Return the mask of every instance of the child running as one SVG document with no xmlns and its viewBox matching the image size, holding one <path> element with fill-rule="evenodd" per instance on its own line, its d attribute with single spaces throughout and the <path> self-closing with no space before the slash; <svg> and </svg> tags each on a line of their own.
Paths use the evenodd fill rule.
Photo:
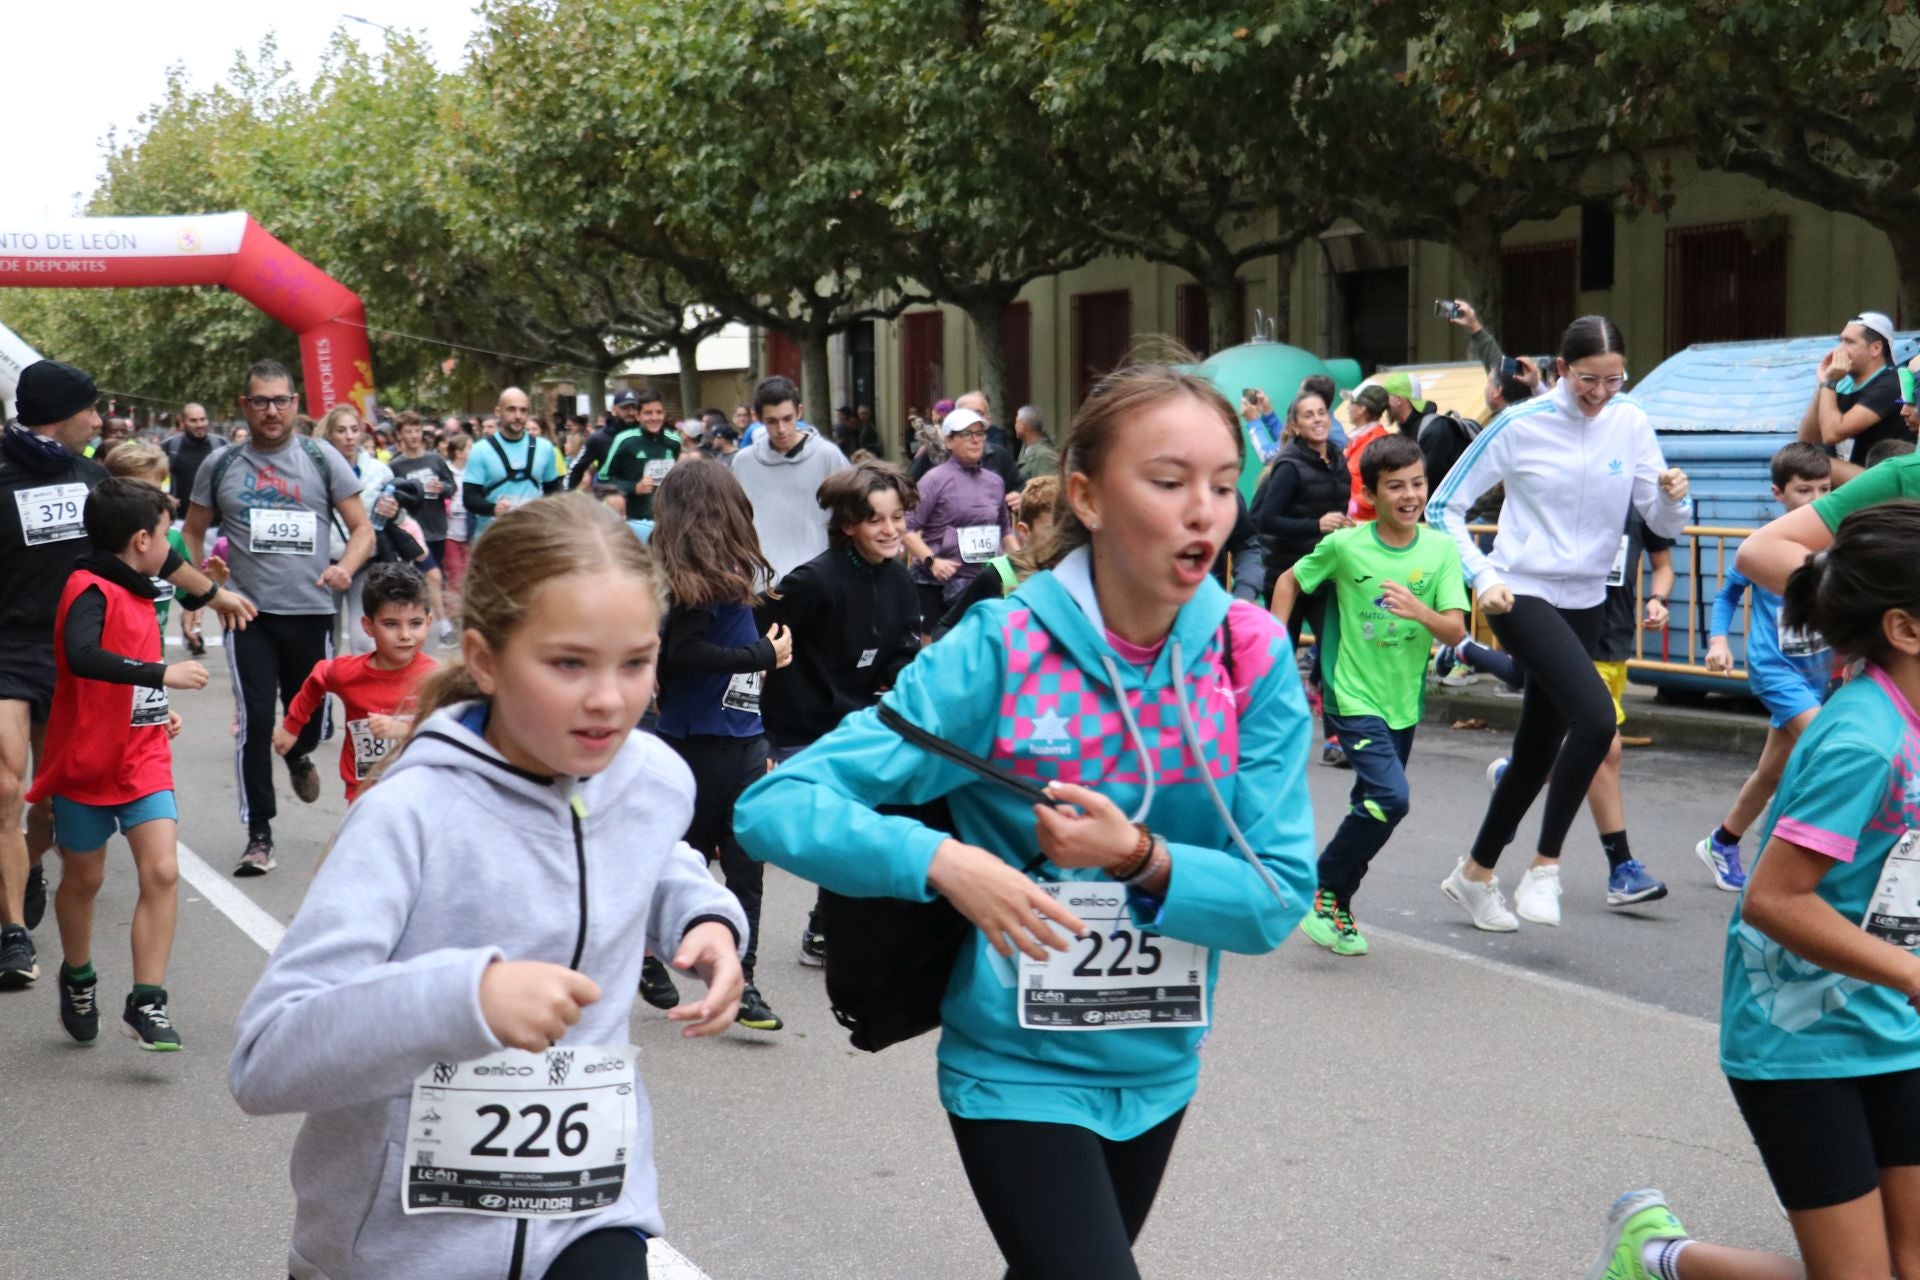
<svg viewBox="0 0 1920 1280">
<path fill-rule="evenodd" d="M 421 685 L 439 664 L 424 652 L 431 620 L 424 579 L 413 567 L 394 563 L 377 563 L 370 567 L 362 593 L 362 630 L 373 642 L 372 652 L 322 660 L 313 668 L 272 737 L 275 753 L 285 756 L 330 694 L 342 699 L 347 733 L 341 744 L 339 767 L 350 806 L 380 763 L 410 731 Z"/>
<path fill-rule="evenodd" d="M 145 482 L 166 491 L 168 478 L 167 454 L 157 445 L 144 440 L 126 440 L 107 453 L 103 464 L 110 476 L 120 476 Z M 175 593 L 172 583 L 156 575 L 152 580 L 156 593 L 153 608 L 164 640 L 170 609 Z M 170 523 L 166 536 L 167 544 L 186 561 L 190 553 L 178 528 Z"/>
<path fill-rule="evenodd" d="M 1713 608 L 1706 664 L 1710 671 L 1730 673 L 1734 664 L 1727 637 L 1743 594 L 1751 587 L 1753 596 L 1745 653 L 1749 688 L 1769 710 L 1770 726 L 1761 755 L 1721 825 L 1694 848 L 1721 889 L 1738 892 L 1746 882 L 1740 847 L 1743 836 L 1771 800 L 1792 749 L 1825 700 L 1833 669 L 1833 656 L 1817 633 L 1782 631 L 1779 625 L 1780 596 L 1755 585 L 1729 564 Z M 1771 462 L 1773 496 L 1790 514 L 1832 491 L 1831 461 L 1820 446 L 1797 441 L 1778 450 Z"/>
<path fill-rule="evenodd" d="M 1423 709 L 1426 665 L 1434 638 L 1452 645 L 1465 638 L 1468 600 L 1457 548 L 1449 537 L 1420 523 L 1427 500 L 1425 459 L 1414 438 L 1385 434 L 1367 446 L 1359 461 L 1362 493 L 1376 520 L 1332 531 L 1279 577 L 1270 610 L 1282 627 L 1290 616 L 1297 593 L 1333 584 L 1335 599 L 1321 643 L 1325 715 L 1355 773 L 1349 810 L 1320 856 L 1314 908 L 1300 926 L 1311 940 L 1341 956 L 1365 955 L 1370 946 L 1352 916 L 1352 901 L 1371 862 L 1409 811 L 1410 791 L 1405 767 Z"/>
<path fill-rule="evenodd" d="M 415 731 L 348 815 L 289 929 L 241 1013 L 229 1085 L 248 1114 L 307 1112 L 291 1157 L 296 1210 L 288 1269 L 295 1277 L 402 1277 L 431 1280 L 502 1276 L 566 1280 L 646 1275 L 646 1239 L 662 1234 L 649 1105 L 636 1071 L 628 1021 L 644 949 L 652 948 L 707 983 L 707 997 L 669 1012 L 687 1036 L 714 1035 L 731 1025 L 742 982 L 737 957 L 746 919 L 679 836 L 693 816 L 693 780 L 669 748 L 632 729 L 652 693 L 659 628 L 658 582 L 649 554 L 612 514 L 580 495 L 525 501 L 494 521 L 469 562 L 460 655 L 427 681 Z"/>
<path fill-rule="evenodd" d="M 920 651 L 919 597 L 901 556 L 909 513 L 918 503 L 917 489 L 905 473 L 890 464 L 866 463 L 830 474 L 816 490 L 816 501 L 829 514 L 829 549 L 791 571 L 757 612 L 758 627 L 784 626 L 793 640 L 793 662 L 767 674 L 762 707 L 774 764 L 788 760 L 831 731 L 850 713 L 872 706 Z M 801 939 L 799 963 L 812 967 L 825 965 L 827 940 L 819 928 L 817 903 Z"/>
<path fill-rule="evenodd" d="M 792 639 L 778 622 L 759 633 L 753 611 L 757 596 L 773 574 L 755 535 L 752 506 L 728 467 L 700 461 L 666 471 L 652 495 L 653 533 L 649 543 L 668 594 L 669 608 L 663 629 L 657 733 L 686 761 L 695 781 L 695 806 L 686 841 L 704 856 L 718 856 L 725 879 L 747 921 L 749 933 L 741 964 L 745 985 L 737 1017 L 742 1026 L 755 1030 L 778 1031 L 784 1024 L 759 993 L 754 979 L 765 866 L 744 852 L 734 834 L 734 805 L 741 791 L 768 771 L 769 751 L 760 709 L 763 674 L 792 661 Z M 648 975 L 656 987 L 665 973 Z"/>
<path fill-rule="evenodd" d="M 902 672 L 882 705 L 924 731 L 1041 787 L 1054 803 L 1038 806 L 899 736 L 873 708 L 855 712 L 811 748 L 749 789 L 736 813 L 746 849 L 844 895 L 947 901 L 971 922 L 946 987 L 938 1052 L 940 1093 L 971 1187 L 1012 1274 L 1023 1280 L 1138 1280 L 1132 1245 L 1150 1212 L 1196 1084 L 1222 951 L 1268 953 L 1291 934 L 1311 898 L 1313 828 L 1304 772 L 1309 722 L 1283 628 L 1259 607 L 1234 601 L 1209 573 L 1235 522 L 1245 439 L 1231 407 L 1207 381 L 1164 365 L 1127 367 L 1103 379 L 1080 405 L 1063 453 L 1064 499 L 1048 564 L 1006 599 L 981 604 Z M 926 804 L 945 796 L 953 818 L 952 835 L 878 806 Z"/>
<path fill-rule="evenodd" d="M 177 818 L 169 741 L 180 728 L 164 690 L 203 688 L 209 673 L 196 661 L 162 664 L 162 632 L 155 622 L 153 581 L 170 556 L 171 501 L 160 487 L 141 480 L 111 476 L 90 492 L 82 516 L 93 551 L 79 559 L 61 595 L 55 626 L 56 681 L 42 764 L 26 800 L 32 804 L 51 798 L 55 841 L 63 861 L 54 906 L 64 957 L 60 973 L 60 1020 L 68 1035 L 85 1045 L 98 1039 L 97 973 L 92 962 L 93 905 L 105 879 L 105 846 L 117 829 L 127 837 L 140 885 L 131 929 L 133 986 L 124 1004 L 121 1029 L 146 1051 L 171 1052 L 182 1048 L 164 987 L 177 915 Z M 185 603 L 197 609 L 212 597 Z"/>
<path fill-rule="evenodd" d="M 1728 926 L 1720 1043 L 1721 1065 L 1797 1239 L 1801 1262 L 1692 1242 L 1654 1190 L 1623 1195 L 1610 1213 L 1608 1248 L 1588 1272 L 1589 1280 L 1789 1280 L 1915 1275 L 1920 1262 L 1920 1017 L 1920 789 L 1920 576 L 1920 503 L 1899 499 L 1845 517 L 1828 552 L 1809 560 L 1788 579 L 1781 612 L 1782 625 L 1820 633 L 1843 660 L 1865 659 L 1865 675 L 1842 687 L 1800 736 L 1783 773 L 1761 849 Z"/>
</svg>

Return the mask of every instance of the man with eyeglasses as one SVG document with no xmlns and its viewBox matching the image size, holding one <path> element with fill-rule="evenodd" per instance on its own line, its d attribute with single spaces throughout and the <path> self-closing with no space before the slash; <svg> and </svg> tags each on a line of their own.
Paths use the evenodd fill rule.
<svg viewBox="0 0 1920 1280">
<path fill-rule="evenodd" d="M 1816 371 L 1818 383 L 1797 434 L 1800 440 L 1824 446 L 1836 458 L 1831 475 L 1836 486 L 1862 472 L 1869 450 L 1886 439 L 1914 443 L 1916 434 L 1907 426 L 1900 412 L 1901 391 L 1892 356 L 1892 322 L 1884 313 L 1868 311 L 1855 316 L 1842 329 L 1837 346 L 1822 356 Z"/>
<path fill-rule="evenodd" d="M 261 876 L 275 868 L 271 823 L 278 809 L 272 780 L 272 734 L 280 719 L 274 700 L 289 706 L 313 667 L 331 655 L 336 591 L 346 591 L 375 548 L 355 473 L 330 442 L 295 434 L 297 403 L 291 373 L 276 361 L 262 360 L 248 370 L 239 399 L 250 437 L 212 458 L 196 475 L 182 533 L 195 563 L 201 562 L 208 527 L 217 523 L 226 535 L 233 586 L 257 603 L 260 613 L 245 631 L 227 633 L 226 650 L 240 728 L 235 747 L 241 776 L 240 814 L 249 838 L 234 875 Z M 294 794 L 309 804 L 319 797 L 319 775 L 309 757 L 320 737 L 323 719 L 315 717 L 285 756 Z M 339 561 L 329 565 L 328 522 L 336 513 L 349 538 Z"/>
</svg>

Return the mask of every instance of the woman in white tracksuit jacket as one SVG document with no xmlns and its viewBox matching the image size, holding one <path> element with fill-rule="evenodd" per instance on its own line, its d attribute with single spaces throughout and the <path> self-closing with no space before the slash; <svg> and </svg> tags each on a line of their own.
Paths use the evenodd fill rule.
<svg viewBox="0 0 1920 1280">
<path fill-rule="evenodd" d="M 1611 698 L 1590 657 L 1599 637 L 1610 574 L 1615 573 L 1630 506 L 1639 511 L 1649 529 L 1670 539 L 1681 532 L 1691 513 L 1686 475 L 1666 464 L 1647 413 L 1621 390 L 1627 380 L 1621 332 L 1603 315 L 1576 320 L 1562 337 L 1559 384 L 1550 392 L 1508 409 L 1485 428 L 1445 478 L 1428 507 L 1429 524 L 1454 536 L 1473 589 L 1496 637 L 1521 665 L 1527 681 L 1509 760 L 1470 851 L 1441 887 L 1483 930 L 1512 931 L 1518 923 L 1506 907 L 1493 868 L 1543 784 L 1548 789 L 1535 859 L 1515 893 L 1522 915 L 1538 923 L 1559 924 L 1558 860 L 1564 838 L 1612 741 L 1616 723 Z M 1498 482 L 1506 494 L 1493 549 L 1484 554 L 1466 529 L 1466 510 Z"/>
</svg>

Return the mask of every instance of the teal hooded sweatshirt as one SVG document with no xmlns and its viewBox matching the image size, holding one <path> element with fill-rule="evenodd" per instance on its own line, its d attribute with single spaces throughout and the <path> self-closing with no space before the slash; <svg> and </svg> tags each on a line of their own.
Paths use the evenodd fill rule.
<svg viewBox="0 0 1920 1280">
<path fill-rule="evenodd" d="M 1314 830 L 1306 781 L 1309 717 L 1285 630 L 1263 609 L 1233 600 L 1210 578 L 1179 612 L 1166 643 L 1146 670 L 1130 664 L 1109 644 L 1092 588 L 1089 553 L 1082 549 L 1002 600 L 975 605 L 956 628 L 907 667 L 883 702 L 923 729 L 1040 785 L 1057 780 L 1096 788 L 1132 816 L 1147 797 L 1146 762 L 1154 784 L 1144 822 L 1169 843 L 1173 866 L 1163 901 L 1127 889 L 1127 909 L 1137 927 L 1207 948 L 1207 1007 L 1211 1011 L 1221 949 L 1257 955 L 1277 948 L 1304 915 L 1315 887 Z M 868 709 L 850 715 L 833 732 L 746 790 L 735 809 L 736 833 L 749 854 L 845 895 L 930 901 L 927 871 L 944 834 L 874 807 L 947 797 L 959 837 L 1023 868 L 1038 852 L 1033 812 L 1020 798 L 904 741 Z M 1119 1142 L 1138 1136 L 1184 1108 L 1194 1092 L 1204 1027 L 1180 1026 L 1049 1032 L 1019 1026 L 1016 959 L 1000 958 L 976 929 L 956 962 L 943 1003 L 939 1060 L 941 1101 L 954 1116 L 1076 1124 Z M 1227 810 L 1279 890 L 1278 895 L 1237 847 L 1196 766 L 1206 767 Z M 1038 877 L 1113 884 L 1104 872 L 1042 864 Z M 1141 741 L 1120 715 L 1120 696 L 1128 701 Z M 1192 734 L 1182 731 L 1181 703 L 1189 709 Z"/>
</svg>

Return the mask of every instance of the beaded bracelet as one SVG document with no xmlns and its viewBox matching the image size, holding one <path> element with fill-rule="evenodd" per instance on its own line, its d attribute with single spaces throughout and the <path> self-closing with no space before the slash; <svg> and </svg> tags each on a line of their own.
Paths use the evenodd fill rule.
<svg viewBox="0 0 1920 1280">
<path fill-rule="evenodd" d="M 1123 881 L 1130 887 L 1139 888 L 1149 883 L 1169 865 L 1171 860 L 1170 852 L 1164 840 L 1155 837 L 1152 842 L 1150 855 L 1145 865 Z"/>
</svg>

